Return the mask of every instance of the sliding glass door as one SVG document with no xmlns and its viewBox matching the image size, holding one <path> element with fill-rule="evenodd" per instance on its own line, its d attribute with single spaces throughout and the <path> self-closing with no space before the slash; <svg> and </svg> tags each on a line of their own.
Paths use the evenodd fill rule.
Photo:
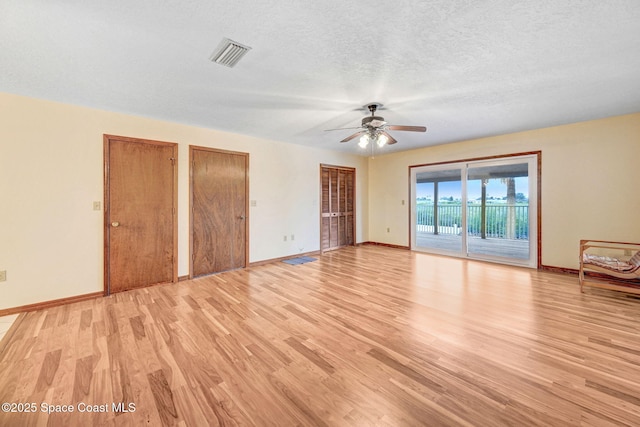
<svg viewBox="0 0 640 427">
<path fill-rule="evenodd" d="M 537 267 L 537 155 L 527 155 L 484 160 L 415 167 L 411 167 L 412 191 L 412 249 L 422 251 Z"/>
</svg>

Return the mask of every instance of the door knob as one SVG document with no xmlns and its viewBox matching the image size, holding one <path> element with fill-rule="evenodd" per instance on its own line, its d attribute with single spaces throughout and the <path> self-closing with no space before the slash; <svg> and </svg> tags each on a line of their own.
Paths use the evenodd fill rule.
<svg viewBox="0 0 640 427">
<path fill-rule="evenodd" d="M 121 224 L 120 223 L 116 221 L 111 223 L 112 227 L 117 227 Z"/>
<path fill-rule="evenodd" d="M 246 217 L 244 215 L 240 215 L 239 218 L 239 219 L 244 220 Z"/>
</svg>

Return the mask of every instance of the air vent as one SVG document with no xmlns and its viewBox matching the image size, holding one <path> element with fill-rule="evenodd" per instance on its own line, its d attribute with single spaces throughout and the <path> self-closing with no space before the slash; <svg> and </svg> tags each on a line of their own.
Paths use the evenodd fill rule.
<svg viewBox="0 0 640 427">
<path fill-rule="evenodd" d="M 229 67 L 234 67 L 237 63 L 251 48 L 226 38 L 223 38 L 215 52 L 211 55 L 210 60 L 219 64 Z"/>
</svg>

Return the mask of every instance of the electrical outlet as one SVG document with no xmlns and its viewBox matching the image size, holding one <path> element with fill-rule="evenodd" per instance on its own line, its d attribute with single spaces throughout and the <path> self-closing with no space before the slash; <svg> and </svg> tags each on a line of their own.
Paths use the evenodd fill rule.
<svg viewBox="0 0 640 427">
<path fill-rule="evenodd" d="M 256 207 L 257 205 L 257 201 L 255 200 L 251 200 L 250 202 L 250 206 L 252 207 Z"/>
<path fill-rule="evenodd" d="M 101 209 L 101 202 L 99 201 L 94 201 L 93 204 L 93 210 L 96 211 L 100 211 Z"/>
<path fill-rule="evenodd" d="M 287 235 L 284 235 L 283 240 L 284 241 L 286 242 L 287 240 Z"/>
<path fill-rule="evenodd" d="M 2 270 L 1 272 L 0 270 L 0 282 L 6 281 L 7 280 L 6 275 L 6 270 Z"/>
<path fill-rule="evenodd" d="M 295 239 L 295 238 L 294 234 L 291 234 L 291 241 L 294 241 Z"/>
<path fill-rule="evenodd" d="M 387 233 L 391 232 L 390 231 L 390 229 L 388 226 L 387 228 Z"/>
</svg>

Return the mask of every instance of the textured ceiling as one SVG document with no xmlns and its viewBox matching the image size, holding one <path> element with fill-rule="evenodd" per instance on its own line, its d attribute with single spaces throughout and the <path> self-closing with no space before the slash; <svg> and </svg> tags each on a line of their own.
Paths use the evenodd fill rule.
<svg viewBox="0 0 640 427">
<path fill-rule="evenodd" d="M 360 152 L 355 140 L 345 144 L 337 143 L 354 130 L 327 132 L 323 129 L 358 126 L 366 112 L 359 107 L 373 100 L 386 106 L 378 113 L 393 125 L 427 125 L 428 133 L 390 132 L 400 142 L 383 150 L 394 151 L 574 122 L 640 111 L 640 0 L 548 0 L 526 1 L 502 0 L 373 1 L 185 0 L 0 0 L 0 91 L 132 114 L 321 148 Z M 223 36 L 253 47 L 234 69 L 208 61 Z"/>
</svg>

